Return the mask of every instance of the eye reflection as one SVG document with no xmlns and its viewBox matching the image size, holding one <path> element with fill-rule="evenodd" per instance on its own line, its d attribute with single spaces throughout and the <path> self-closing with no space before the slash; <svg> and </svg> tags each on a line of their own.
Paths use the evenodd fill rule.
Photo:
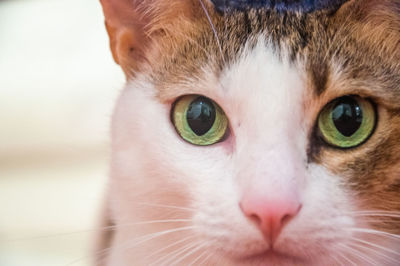
<svg viewBox="0 0 400 266">
<path fill-rule="evenodd" d="M 344 97 L 339 99 L 337 104 L 333 109 L 332 113 L 332 117 L 334 124 L 340 133 L 347 137 L 351 136 L 359 129 L 361 125 L 363 120 L 363 116 L 362 111 L 360 107 L 357 102 L 353 98 L 349 97 Z"/>
<path fill-rule="evenodd" d="M 216 111 L 214 106 L 211 101 L 204 97 L 199 97 L 193 101 L 189 106 L 187 113 L 187 121 L 190 127 L 196 135 L 201 136 L 205 134 L 210 130 L 214 123 L 216 118 Z"/>
</svg>

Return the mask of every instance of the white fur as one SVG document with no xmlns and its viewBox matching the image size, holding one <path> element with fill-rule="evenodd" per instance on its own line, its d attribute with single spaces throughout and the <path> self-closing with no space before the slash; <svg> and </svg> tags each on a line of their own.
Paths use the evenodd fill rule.
<svg viewBox="0 0 400 266">
<path fill-rule="evenodd" d="M 225 142 L 206 147 L 194 146 L 182 140 L 176 132 L 170 120 L 171 104 L 161 103 L 156 96 L 157 92 L 146 76 L 141 76 L 129 82 L 119 99 L 113 120 L 113 134 L 112 174 L 110 192 L 112 217 L 117 226 L 110 255 L 107 260 L 109 266 L 148 265 L 189 265 L 203 262 L 208 265 L 298 265 L 302 262 L 272 258 L 268 262 L 261 259 L 248 260 L 242 259 L 265 251 L 269 245 L 259 230 L 240 210 L 239 202 L 245 189 L 254 182 L 271 195 L 291 185 L 301 199 L 303 206 L 299 214 L 285 227 L 276 243 L 275 250 L 304 259 L 304 265 L 338 265 L 337 259 L 343 261 L 340 254 L 347 254 L 343 247 L 352 235 L 350 229 L 358 224 L 348 213 L 356 208 L 351 193 L 342 188 L 343 179 L 330 173 L 322 166 L 307 162 L 306 152 L 316 113 L 303 106 L 312 99 L 302 67 L 291 66 L 286 59 L 279 60 L 267 43 L 261 39 L 255 49 L 244 49 L 242 56 L 217 79 L 206 67 L 201 84 L 193 81 L 191 89 L 182 84 L 182 91 L 201 94 L 216 101 L 226 113 L 230 121 L 231 135 Z M 176 232 L 170 232 L 150 240 L 139 237 L 149 234 L 193 225 L 193 228 Z M 147 220 L 188 219 L 187 221 L 142 223 Z M 192 245 L 192 249 L 178 251 L 187 245 Z M 350 257 L 353 262 L 360 263 L 360 258 Z M 182 95 L 172 95 L 169 102 Z"/>
</svg>

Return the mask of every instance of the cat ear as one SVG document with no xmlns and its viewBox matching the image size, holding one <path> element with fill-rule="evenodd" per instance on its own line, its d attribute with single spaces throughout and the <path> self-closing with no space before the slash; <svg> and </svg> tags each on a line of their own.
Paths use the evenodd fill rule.
<svg viewBox="0 0 400 266">
<path fill-rule="evenodd" d="M 193 6 L 192 0 L 100 0 L 104 10 L 106 28 L 110 38 L 110 45 L 114 60 L 120 65 L 128 77 L 134 74 L 142 64 L 148 61 L 148 54 L 154 51 L 154 43 L 159 36 L 165 35 L 165 30 L 172 25 L 177 29 L 177 21 L 183 17 L 190 17 L 190 10 Z"/>
</svg>

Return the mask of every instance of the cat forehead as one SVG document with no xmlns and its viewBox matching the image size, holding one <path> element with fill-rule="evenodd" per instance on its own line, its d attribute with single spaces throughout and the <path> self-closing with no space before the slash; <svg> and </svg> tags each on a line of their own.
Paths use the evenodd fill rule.
<svg viewBox="0 0 400 266">
<path fill-rule="evenodd" d="M 384 95 L 388 101 L 400 100 L 400 91 L 398 87 L 400 74 L 400 49 L 398 44 L 400 40 L 400 2 L 386 0 L 378 3 L 373 1 L 348 1 L 336 12 L 324 10 L 310 13 L 292 12 L 281 12 L 266 8 L 220 13 L 206 5 L 199 6 L 196 17 L 184 31 L 176 34 L 177 38 L 162 52 L 162 56 L 156 57 L 152 69 L 154 80 L 162 95 L 174 86 L 165 86 L 165 84 L 175 84 L 200 79 L 206 67 L 217 76 L 241 57 L 244 49 L 255 47 L 261 35 L 273 50 L 277 57 L 285 56 L 291 63 L 301 65 L 307 74 L 309 85 L 315 95 L 321 95 L 328 90 L 339 89 L 331 85 L 333 81 L 342 84 L 346 81 L 364 90 L 373 88 L 374 92 Z"/>
</svg>

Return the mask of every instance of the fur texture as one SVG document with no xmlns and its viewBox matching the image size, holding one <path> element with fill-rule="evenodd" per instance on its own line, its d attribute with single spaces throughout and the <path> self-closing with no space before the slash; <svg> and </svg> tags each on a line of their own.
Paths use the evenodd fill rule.
<svg viewBox="0 0 400 266">
<path fill-rule="evenodd" d="M 109 241 L 103 241 L 99 249 L 110 248 L 106 254 L 100 253 L 96 265 L 122 266 L 131 265 L 397 265 L 400 260 L 400 33 L 400 2 L 396 0 L 349 0 L 336 11 L 323 10 L 307 13 L 292 11 L 279 12 L 266 8 L 238 10 L 226 14 L 217 12 L 212 2 L 145 0 L 102 0 L 114 57 L 126 73 L 128 81 L 117 103 L 112 124 L 112 155 L 110 188 L 108 192 L 107 218 L 113 225 L 113 234 Z M 378 114 L 378 123 L 374 133 L 367 142 L 358 147 L 344 150 L 333 148 L 323 143 L 316 133 L 316 121 L 321 110 L 328 102 L 344 95 L 357 95 L 374 101 Z M 186 94 L 199 94 L 214 100 L 229 117 L 230 135 L 225 141 L 209 147 L 192 146 L 180 138 L 170 120 L 171 106 L 176 99 Z M 240 204 L 243 197 L 252 193 L 264 193 L 270 200 L 286 195 L 301 202 L 301 211 L 287 223 L 274 243 L 264 237 L 252 219 L 244 214 Z"/>
<path fill-rule="evenodd" d="M 260 9 L 264 8 L 269 9 L 274 9 L 278 11 L 295 11 L 306 12 L 306 13 L 318 10 L 327 9 L 333 10 L 343 4 L 347 0 L 319 0 L 321 1 L 307 0 L 246 0 L 211 0 L 217 10 L 221 12 L 225 12 L 233 10 L 237 10 Z"/>
</svg>

